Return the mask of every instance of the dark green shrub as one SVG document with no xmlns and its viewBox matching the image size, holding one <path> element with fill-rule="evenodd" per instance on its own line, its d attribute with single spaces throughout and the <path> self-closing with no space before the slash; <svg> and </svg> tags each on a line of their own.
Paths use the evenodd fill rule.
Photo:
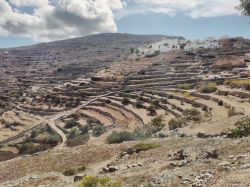
<svg viewBox="0 0 250 187">
<path fill-rule="evenodd" d="M 201 116 L 201 112 L 199 110 L 195 109 L 187 109 L 183 111 L 184 118 L 188 121 L 193 121 L 197 122 L 201 121 L 202 117 Z"/>
<path fill-rule="evenodd" d="M 218 103 L 219 106 L 223 106 L 223 101 L 221 100 L 219 100 Z"/>
<path fill-rule="evenodd" d="M 62 173 L 66 176 L 72 176 L 76 174 L 77 172 L 78 171 L 74 168 L 70 168 L 66 170 Z"/>
<path fill-rule="evenodd" d="M 123 97 L 122 102 L 123 105 L 128 105 L 129 103 L 130 102 L 128 97 Z"/>
<path fill-rule="evenodd" d="M 93 135 L 94 137 L 98 137 L 105 133 L 107 131 L 105 126 L 99 125 L 93 128 Z"/>
<path fill-rule="evenodd" d="M 113 131 L 107 138 L 106 140 L 108 144 L 112 144 L 121 143 L 125 141 L 132 141 L 136 140 L 136 138 L 134 134 L 135 133 L 131 133 L 126 131 L 119 132 L 115 131 Z"/>
<path fill-rule="evenodd" d="M 158 113 L 156 113 L 156 109 L 154 105 L 150 105 L 147 109 L 149 117 L 150 116 L 154 116 Z"/>
<path fill-rule="evenodd" d="M 81 125 L 76 121 L 72 119 L 68 121 L 67 121 L 64 126 L 64 128 L 68 129 L 71 128 L 76 127 Z"/>
<path fill-rule="evenodd" d="M 229 136 L 232 138 L 237 138 L 248 137 L 250 134 L 250 118 L 243 120 L 238 122 L 235 124 L 236 128 L 230 130 Z"/>
<path fill-rule="evenodd" d="M 155 133 L 161 130 L 165 127 L 165 124 L 163 122 L 163 116 L 158 116 L 154 118 L 153 118 L 149 124 L 150 128 L 152 129 L 152 133 Z"/>
<path fill-rule="evenodd" d="M 179 118 L 174 118 L 176 119 L 172 119 L 168 122 L 169 130 L 175 130 L 175 129 L 183 127 L 184 123 L 185 124 L 184 120 Z"/>
<path fill-rule="evenodd" d="M 139 96 L 136 100 L 135 107 L 138 108 L 138 109 L 143 107 L 143 99 L 139 99 L 141 98 Z"/>
<path fill-rule="evenodd" d="M 27 143 L 24 143 L 19 146 L 18 145 L 19 154 L 33 154 L 39 152 L 44 151 L 52 147 L 50 147 L 50 146 L 46 144 L 42 144 L 36 145 L 30 142 L 25 142 Z"/>
</svg>

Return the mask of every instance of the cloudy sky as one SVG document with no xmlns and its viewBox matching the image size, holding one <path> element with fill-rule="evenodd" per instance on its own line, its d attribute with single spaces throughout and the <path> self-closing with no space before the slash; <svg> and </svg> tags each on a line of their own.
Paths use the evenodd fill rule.
<svg viewBox="0 0 250 187">
<path fill-rule="evenodd" d="M 215 36 L 217 37 L 225 35 L 234 36 L 242 36 L 250 38 L 250 17 L 241 17 L 240 12 L 234 8 L 239 4 L 239 0 L 0 0 L 0 47 L 5 47 L 25 45 L 42 42 L 46 42 L 63 39 L 77 37 L 92 34 L 108 32 L 122 32 L 140 34 L 163 34 L 168 35 L 183 36 L 190 39 L 203 38 L 210 36 Z"/>
</svg>

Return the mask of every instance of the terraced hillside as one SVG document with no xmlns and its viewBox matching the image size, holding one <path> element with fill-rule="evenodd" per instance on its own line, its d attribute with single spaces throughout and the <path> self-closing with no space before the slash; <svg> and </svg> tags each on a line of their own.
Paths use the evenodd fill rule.
<svg viewBox="0 0 250 187">
<path fill-rule="evenodd" d="M 33 73 L 29 69 L 25 70 L 22 64 L 6 75 L 20 79 L 13 86 L 18 85 L 18 89 L 10 95 L 1 98 L 6 104 L 0 122 L 0 186 L 79 186 L 80 181 L 86 175 L 91 176 L 105 177 L 122 182 L 123 186 L 249 186 L 249 164 L 250 159 L 249 152 L 250 96 L 249 61 L 247 57 L 250 52 L 250 41 L 240 38 L 235 38 L 218 41 L 221 47 L 208 49 L 199 48 L 190 50 L 175 49 L 162 52 L 151 49 L 162 36 L 137 36 L 104 34 L 77 39 L 8 50 L 9 62 L 5 61 L 5 70 L 14 66 L 16 62 L 25 61 L 32 64 L 46 63 L 45 69 L 32 79 Z M 41 70 L 38 66 L 31 66 L 36 70 Z M 147 48 L 148 53 L 138 50 Z M 45 70 L 51 62 L 50 71 Z M 16 166 L 20 169 L 11 172 Z M 55 54 L 51 60 L 51 53 Z M 34 168 L 30 174 L 30 167 Z M 23 53 L 29 51 L 30 55 Z M 33 92 L 29 91 L 33 86 Z"/>
</svg>

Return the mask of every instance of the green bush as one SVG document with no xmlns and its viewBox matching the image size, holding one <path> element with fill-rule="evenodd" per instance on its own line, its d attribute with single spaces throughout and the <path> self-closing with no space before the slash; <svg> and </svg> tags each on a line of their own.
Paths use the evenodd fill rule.
<svg viewBox="0 0 250 187">
<path fill-rule="evenodd" d="M 201 121 L 201 112 L 199 110 L 195 109 L 187 109 L 183 111 L 183 113 L 185 120 L 189 121 L 193 121 L 197 122 Z"/>
<path fill-rule="evenodd" d="M 80 126 L 80 124 L 76 121 L 72 119 L 68 121 L 67 121 L 64 126 L 64 128 L 68 129 L 71 128 L 78 126 Z"/>
<path fill-rule="evenodd" d="M 178 89 L 189 90 L 193 88 L 193 85 L 191 84 L 178 84 L 177 87 Z"/>
<path fill-rule="evenodd" d="M 136 100 L 136 102 L 135 107 L 138 108 L 138 109 L 143 107 L 143 98 L 142 100 L 139 96 Z"/>
<path fill-rule="evenodd" d="M 75 168 L 71 168 L 66 170 L 62 173 L 66 176 L 72 176 L 76 174 L 77 172 Z"/>
<path fill-rule="evenodd" d="M 87 142 L 88 141 L 90 137 L 89 134 L 83 134 L 85 135 L 80 135 L 74 138 L 68 138 L 66 142 L 66 145 L 70 147 L 78 146 L 83 144 Z"/>
<path fill-rule="evenodd" d="M 128 97 L 123 97 L 122 102 L 123 105 L 128 105 L 129 103 L 130 102 Z"/>
<path fill-rule="evenodd" d="M 36 145 L 30 142 L 24 142 L 26 143 L 22 143 L 19 147 L 18 145 L 19 154 L 33 154 L 39 152 L 44 151 L 50 148 L 50 146 L 46 144 L 42 144 Z"/>
<path fill-rule="evenodd" d="M 105 126 L 101 125 L 99 125 L 93 128 L 93 135 L 94 137 L 98 137 L 105 133 L 107 131 Z"/>
<path fill-rule="evenodd" d="M 152 129 L 152 133 L 155 133 L 161 130 L 165 127 L 165 124 L 163 122 L 163 116 L 158 116 L 154 118 L 153 118 L 149 124 L 150 128 Z"/>
<path fill-rule="evenodd" d="M 238 122 L 235 124 L 236 128 L 230 130 L 230 134 L 229 132 L 231 138 L 239 138 L 246 137 L 250 136 L 250 118 L 243 120 Z"/>
<path fill-rule="evenodd" d="M 138 153 L 142 151 L 146 151 L 152 149 L 154 149 L 162 146 L 160 144 L 150 143 L 139 143 L 135 145 L 130 148 L 127 149 L 127 151 L 129 154 Z"/>
<path fill-rule="evenodd" d="M 99 177 L 89 176 L 85 176 L 82 180 L 80 184 L 80 187 L 122 187 L 122 186 L 121 182 L 117 181 L 113 181 L 109 178 L 105 177 Z"/>
<path fill-rule="evenodd" d="M 131 133 L 126 131 L 119 132 L 115 131 L 113 131 L 107 138 L 106 140 L 108 144 L 112 144 L 121 143 L 125 141 L 132 141 L 136 140 L 136 138 L 134 134 L 135 133 Z"/>
<path fill-rule="evenodd" d="M 82 134 L 80 130 L 77 128 L 73 128 L 70 132 L 67 137 L 66 145 L 70 147 L 77 146 L 81 145 L 88 141 L 90 136 L 88 135 L 90 134 Z"/>
<path fill-rule="evenodd" d="M 219 106 L 223 106 L 223 101 L 221 100 L 219 100 L 218 103 Z"/>
<path fill-rule="evenodd" d="M 147 109 L 149 117 L 150 116 L 154 116 L 158 113 L 156 113 L 156 109 L 155 105 L 153 105 L 151 104 Z"/>
<path fill-rule="evenodd" d="M 172 119 L 168 122 L 169 130 L 175 130 L 175 129 L 183 127 L 184 123 L 185 124 L 184 120 L 179 118 L 174 118 L 176 119 Z"/>
<path fill-rule="evenodd" d="M 203 93 L 212 93 L 217 91 L 217 85 L 214 83 L 209 83 L 207 84 L 206 82 L 205 84 L 200 86 L 200 92 Z"/>
</svg>

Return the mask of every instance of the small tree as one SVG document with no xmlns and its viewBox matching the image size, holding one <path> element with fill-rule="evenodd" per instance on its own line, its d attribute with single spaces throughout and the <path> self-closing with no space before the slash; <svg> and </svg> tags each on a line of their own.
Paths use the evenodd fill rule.
<svg viewBox="0 0 250 187">
<path fill-rule="evenodd" d="M 129 98 L 127 97 L 123 97 L 122 102 L 123 105 L 128 105 L 129 103 Z"/>
<path fill-rule="evenodd" d="M 241 10 L 243 15 L 248 16 L 250 16 L 250 1 L 248 0 L 240 0 L 241 4 L 237 7 L 237 9 Z"/>
<path fill-rule="evenodd" d="M 155 106 L 151 104 L 147 109 L 148 113 L 148 115 L 153 116 L 157 115 L 156 114 L 156 110 Z"/>
</svg>

